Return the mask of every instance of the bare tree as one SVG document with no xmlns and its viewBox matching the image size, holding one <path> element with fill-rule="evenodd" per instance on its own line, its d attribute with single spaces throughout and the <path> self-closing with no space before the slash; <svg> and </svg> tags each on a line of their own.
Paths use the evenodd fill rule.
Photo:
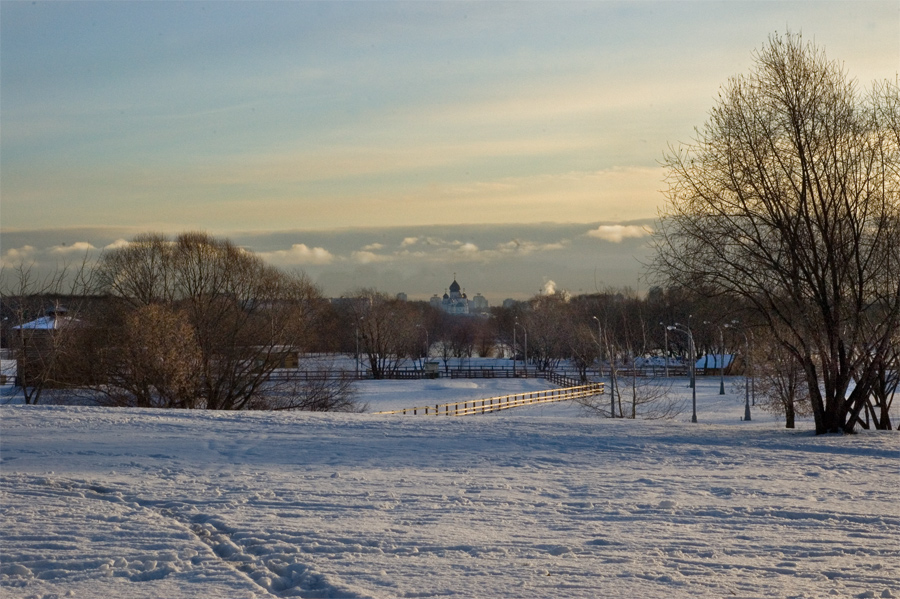
<svg viewBox="0 0 900 599">
<path fill-rule="evenodd" d="M 274 383 L 267 393 L 254 399 L 250 406 L 253 409 L 346 412 L 364 412 L 368 406 L 357 401 L 354 388 L 355 376 L 348 372 L 340 371 L 335 375 L 327 370 L 323 370 L 316 376 L 307 377 L 301 380 L 295 379 Z"/>
<path fill-rule="evenodd" d="M 107 317 L 109 321 L 122 323 L 123 331 L 109 337 L 122 344 L 119 359 L 102 361 L 109 366 L 101 384 L 114 385 L 141 404 L 149 402 L 224 410 L 245 409 L 272 390 L 271 374 L 303 351 L 313 316 L 320 309 L 321 297 L 317 289 L 300 273 L 286 273 L 265 265 L 260 258 L 224 240 L 215 239 L 203 233 L 184 233 L 172 240 L 157 234 L 141 235 L 126 246 L 103 255 L 98 265 L 99 289 L 117 299 L 111 309 L 130 311 L 134 313 Z M 147 365 L 174 361 L 180 364 L 154 368 Z M 195 389 L 198 397 L 195 403 L 187 397 Z M 183 375 L 188 372 L 192 375 L 188 381 Z"/>
<path fill-rule="evenodd" d="M 539 295 L 530 300 L 531 309 L 523 314 L 523 325 L 527 331 L 528 349 L 528 359 L 540 371 L 545 372 L 555 369 L 564 358 L 568 357 L 568 337 L 572 329 L 572 324 L 569 315 L 571 311 L 568 306 L 569 296 L 564 293 L 549 295 Z"/>
<path fill-rule="evenodd" d="M 672 384 L 671 379 L 660 379 L 645 377 L 631 377 L 627 387 L 631 406 L 630 418 L 648 420 L 671 419 L 675 418 L 685 410 L 685 399 L 671 393 Z M 610 417 L 610 401 L 603 395 L 595 395 L 577 400 L 584 412 L 590 415 Z M 621 417 L 621 397 L 619 401 L 619 417 Z"/>
<path fill-rule="evenodd" d="M 870 420 L 874 422 L 875 428 L 883 430 L 892 430 L 893 426 L 890 416 L 891 407 L 895 396 L 900 386 L 900 329 L 885 353 L 872 353 L 873 365 L 875 373 L 875 380 L 869 402 L 864 406 L 865 428 L 869 428 Z"/>
<path fill-rule="evenodd" d="M 82 355 L 91 356 L 90 364 L 84 365 L 94 371 L 95 389 L 101 392 L 109 405 L 143 407 L 178 408 L 201 408 L 201 381 L 199 375 L 203 367 L 202 355 L 194 330 L 184 312 L 166 304 L 147 304 L 134 309 L 122 310 L 122 322 L 104 326 L 94 325 L 84 331 L 82 343 L 90 343 L 93 347 L 83 349 Z M 106 310 L 102 317 L 113 318 L 117 316 L 112 310 Z"/>
<path fill-rule="evenodd" d="M 804 371 L 794 355 L 777 342 L 773 335 L 755 335 L 752 351 L 754 393 L 760 406 L 767 411 L 785 415 L 785 428 L 795 428 L 796 416 L 808 416 L 812 409 Z"/>
<path fill-rule="evenodd" d="M 900 124 L 897 82 L 884 82 L 863 98 L 838 64 L 827 60 L 824 53 L 797 35 L 773 36 L 756 56 L 756 68 L 747 76 L 734 78 L 722 90 L 705 126 L 697 131 L 694 143 L 674 150 L 666 160 L 669 173 L 668 202 L 656 234 L 657 254 L 653 269 L 671 282 L 741 299 L 751 304 L 803 370 L 818 433 L 853 430 L 877 379 L 877 356 L 887 351 L 900 323 Z"/>
<path fill-rule="evenodd" d="M 567 337 L 569 355 L 572 363 L 578 371 L 580 380 L 585 383 L 588 379 L 588 370 L 593 367 L 600 355 L 600 341 L 597 336 L 597 332 L 590 321 L 583 315 L 575 315 L 571 322 L 571 329 Z"/>
<path fill-rule="evenodd" d="M 15 354 L 17 365 L 16 381 L 26 404 L 36 404 L 40 402 L 46 390 L 70 387 L 82 382 L 85 376 L 77 364 L 78 356 L 74 348 L 75 336 L 80 323 L 78 314 L 91 299 L 84 294 L 90 286 L 91 274 L 87 253 L 79 263 L 63 263 L 40 275 L 33 263 L 20 262 L 15 268 L 0 268 L 0 302 L 3 306 L 4 334 Z"/>
<path fill-rule="evenodd" d="M 360 348 L 373 378 L 380 379 L 388 377 L 402 366 L 412 356 L 418 354 L 418 344 L 417 316 L 407 303 L 372 289 L 362 289 L 352 294 L 351 311 L 357 324 L 360 337 Z"/>
</svg>

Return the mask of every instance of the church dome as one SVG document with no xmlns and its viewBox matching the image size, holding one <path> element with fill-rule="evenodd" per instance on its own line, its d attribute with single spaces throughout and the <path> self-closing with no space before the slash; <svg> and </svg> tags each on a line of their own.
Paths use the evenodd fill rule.
<svg viewBox="0 0 900 599">
<path fill-rule="evenodd" d="M 460 285 L 456 282 L 455 278 L 449 288 L 450 292 L 454 292 L 458 293 L 460 290 Z"/>
</svg>

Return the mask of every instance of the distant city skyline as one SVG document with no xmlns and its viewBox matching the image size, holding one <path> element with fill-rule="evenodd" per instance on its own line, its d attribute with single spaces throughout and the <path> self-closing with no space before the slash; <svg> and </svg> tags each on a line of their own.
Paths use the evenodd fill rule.
<svg viewBox="0 0 900 599">
<path fill-rule="evenodd" d="M 330 296 L 364 286 L 426 300 L 456 271 L 470 294 L 482 293 L 493 302 L 530 297 L 548 285 L 586 293 L 602 285 L 640 287 L 640 264 L 648 254 L 647 233 L 664 202 L 665 174 L 659 162 L 670 147 L 686 142 L 704 122 L 722 84 L 751 68 L 754 52 L 775 32 L 793 31 L 823 47 L 864 88 L 876 79 L 895 78 L 900 67 L 900 3 L 893 1 L 810 1 L 790 2 L 475 2 L 431 3 L 369 2 L 0 2 L 0 258 L 5 269 L 25 261 L 46 269 L 61 258 L 120 244 L 138 232 L 201 230 L 236 241 L 281 267 L 304 269 Z"/>
</svg>

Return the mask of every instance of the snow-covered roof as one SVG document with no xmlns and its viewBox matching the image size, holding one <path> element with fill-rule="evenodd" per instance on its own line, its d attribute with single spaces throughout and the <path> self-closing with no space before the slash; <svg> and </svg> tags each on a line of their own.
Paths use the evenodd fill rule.
<svg viewBox="0 0 900 599">
<path fill-rule="evenodd" d="M 727 368 L 730 366 L 734 358 L 733 354 L 709 354 L 700 358 L 695 364 L 695 368 L 700 369 L 718 369 L 722 367 Z"/>
<path fill-rule="evenodd" d="M 76 322 L 77 320 L 68 316 L 62 316 L 58 313 L 51 312 L 47 315 L 26 323 L 13 327 L 13 330 L 57 330 Z"/>
</svg>

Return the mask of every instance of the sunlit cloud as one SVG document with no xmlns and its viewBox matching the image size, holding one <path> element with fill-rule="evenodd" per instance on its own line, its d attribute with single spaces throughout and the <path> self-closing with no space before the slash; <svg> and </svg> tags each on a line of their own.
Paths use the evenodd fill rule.
<svg viewBox="0 0 900 599">
<path fill-rule="evenodd" d="M 623 235 L 620 243 L 601 242 L 586 231 L 600 231 L 601 222 L 608 228 L 618 226 L 624 231 L 641 224 L 652 225 L 656 221 L 596 221 L 592 224 L 476 225 L 462 227 L 457 225 L 417 226 L 356 229 L 345 228 L 329 231 L 298 230 L 269 233 L 250 232 L 236 236 L 227 235 L 240 247 L 258 255 L 272 265 L 290 270 L 301 269 L 331 298 L 363 285 L 389 292 L 408 292 L 410 299 L 426 299 L 447 286 L 455 272 L 461 285 L 472 292 L 481 292 L 494 303 L 510 297 L 519 299 L 540 293 L 547 281 L 553 281 L 557 298 L 564 289 L 577 294 L 612 285 L 634 285 L 641 265 L 632 255 L 646 256 L 650 250 L 644 239 Z M 15 288 L 17 267 L 30 268 L 36 278 L 52 277 L 52 273 L 75 268 L 82 254 L 58 251 L 61 247 L 96 248 L 88 258 L 97 259 L 102 252 L 128 246 L 127 240 L 141 231 L 126 232 L 119 230 L 50 230 L 4 231 L 0 289 Z"/>
<path fill-rule="evenodd" d="M 15 268 L 28 263 L 34 260 L 36 251 L 35 247 L 30 245 L 26 245 L 19 248 L 11 248 L 5 251 L 2 255 L 2 266 L 5 268 Z"/>
<path fill-rule="evenodd" d="M 273 263 L 281 265 L 305 265 L 309 264 L 318 265 L 330 264 L 335 260 L 335 256 L 325 249 L 321 247 L 309 247 L 305 244 L 293 244 L 289 250 L 280 250 L 269 252 L 262 252 L 258 254 L 262 258 Z"/>
<path fill-rule="evenodd" d="M 131 242 L 123 238 L 120 238 L 102 248 L 105 250 L 115 250 L 125 248 L 129 246 Z"/>
<path fill-rule="evenodd" d="M 566 240 L 549 243 L 541 243 L 524 240 L 515 239 L 508 242 L 497 245 L 497 250 L 502 253 L 512 253 L 524 256 L 530 254 L 537 252 L 560 250 L 564 249 L 570 243 Z"/>
<path fill-rule="evenodd" d="M 95 246 L 87 242 L 76 242 L 72 244 L 56 246 L 50 249 L 50 252 L 57 254 L 72 254 L 77 253 L 82 254 L 98 250 Z"/>
<path fill-rule="evenodd" d="M 627 238 L 639 238 L 646 237 L 652 234 L 652 230 L 646 226 L 624 225 L 600 225 L 599 227 L 588 232 L 589 236 L 613 243 L 620 243 Z"/>
<path fill-rule="evenodd" d="M 390 261 L 393 257 L 374 253 L 370 251 L 354 251 L 351 255 L 352 260 L 360 264 L 370 264 Z"/>
</svg>

